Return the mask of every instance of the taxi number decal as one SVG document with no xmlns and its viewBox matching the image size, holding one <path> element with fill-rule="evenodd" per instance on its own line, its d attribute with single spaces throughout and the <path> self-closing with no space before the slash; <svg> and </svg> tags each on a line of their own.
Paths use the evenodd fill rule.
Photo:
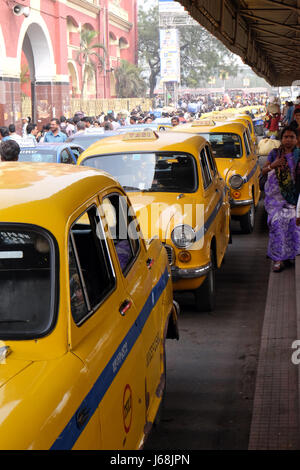
<svg viewBox="0 0 300 470">
<path fill-rule="evenodd" d="M 147 368 L 151 362 L 154 355 L 157 350 L 158 347 L 160 343 L 159 333 L 158 335 L 158 332 L 148 351 L 146 357 L 146 362 Z"/>
<path fill-rule="evenodd" d="M 123 399 L 123 419 L 125 432 L 127 433 L 130 431 L 132 419 L 132 392 L 130 386 L 127 384 L 124 390 Z"/>
</svg>

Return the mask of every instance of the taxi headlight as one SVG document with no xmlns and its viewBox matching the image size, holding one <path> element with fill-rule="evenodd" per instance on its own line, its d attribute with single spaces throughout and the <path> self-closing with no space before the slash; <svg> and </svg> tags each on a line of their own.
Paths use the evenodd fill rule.
<svg viewBox="0 0 300 470">
<path fill-rule="evenodd" d="M 196 238 L 196 236 L 195 232 L 191 226 L 187 225 L 183 224 L 185 225 L 179 225 L 173 229 L 172 233 L 171 234 L 171 238 L 175 246 L 179 248 L 186 248 L 193 244 Z"/>
<path fill-rule="evenodd" d="M 241 175 L 236 174 L 236 175 L 231 176 L 230 180 L 229 178 L 229 183 L 231 187 L 231 188 L 236 190 L 241 188 L 243 186 L 244 182 L 244 181 Z"/>
</svg>

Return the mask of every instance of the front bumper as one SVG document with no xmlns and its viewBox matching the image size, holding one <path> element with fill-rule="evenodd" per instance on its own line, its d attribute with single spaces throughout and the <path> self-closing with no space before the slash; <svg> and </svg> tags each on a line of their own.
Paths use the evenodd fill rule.
<svg viewBox="0 0 300 470">
<path fill-rule="evenodd" d="M 231 208 L 235 208 L 239 207 L 250 206 L 253 204 L 253 199 L 245 200 L 236 200 L 232 199 L 231 198 L 230 203 Z"/>
<path fill-rule="evenodd" d="M 213 264 L 209 263 L 206 265 L 194 268 L 187 268 L 183 269 L 176 266 L 171 266 L 172 280 L 173 281 L 175 282 L 184 279 L 194 279 L 202 277 L 207 275 L 211 269 Z"/>
</svg>

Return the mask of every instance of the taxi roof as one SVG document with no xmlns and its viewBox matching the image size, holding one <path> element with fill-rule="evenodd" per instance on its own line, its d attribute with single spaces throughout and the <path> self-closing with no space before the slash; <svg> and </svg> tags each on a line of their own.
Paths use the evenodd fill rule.
<svg viewBox="0 0 300 470">
<path fill-rule="evenodd" d="M 137 151 L 141 152 L 158 151 L 173 151 L 190 153 L 196 155 L 198 154 L 200 145 L 205 144 L 206 140 L 195 132 L 195 134 L 188 137 L 186 133 L 174 132 L 168 131 L 158 134 L 158 138 L 153 140 L 124 140 L 126 134 L 108 138 L 92 145 L 79 156 L 78 160 L 78 164 L 87 157 L 95 155 L 114 154 L 122 152 L 132 152 Z"/>
<path fill-rule="evenodd" d="M 21 223 L 27 223 L 39 225 L 47 228 L 54 233 L 59 220 L 65 223 L 68 217 L 85 202 L 104 187 L 119 186 L 118 182 L 105 172 L 86 167 L 51 163 L 1 162 L 0 167 L 0 222 Z"/>
<path fill-rule="evenodd" d="M 174 128 L 169 132 L 179 132 L 192 133 L 199 134 L 199 133 L 203 134 L 213 132 L 224 132 L 233 133 L 231 132 L 243 133 L 246 127 L 247 126 L 239 122 L 231 121 L 226 123 L 222 122 L 218 123 L 217 120 L 214 126 L 198 126 L 194 123 L 189 123 L 180 125 L 180 129 L 178 129 L 178 126 Z"/>
</svg>

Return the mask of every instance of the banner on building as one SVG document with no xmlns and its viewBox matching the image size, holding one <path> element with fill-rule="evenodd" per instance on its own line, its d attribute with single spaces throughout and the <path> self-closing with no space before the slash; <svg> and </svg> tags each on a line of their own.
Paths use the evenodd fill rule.
<svg viewBox="0 0 300 470">
<path fill-rule="evenodd" d="M 179 35 L 179 31 L 176 29 L 161 29 L 160 32 L 160 50 L 161 72 L 161 78 L 162 82 L 180 82 L 180 56 Z"/>
</svg>

